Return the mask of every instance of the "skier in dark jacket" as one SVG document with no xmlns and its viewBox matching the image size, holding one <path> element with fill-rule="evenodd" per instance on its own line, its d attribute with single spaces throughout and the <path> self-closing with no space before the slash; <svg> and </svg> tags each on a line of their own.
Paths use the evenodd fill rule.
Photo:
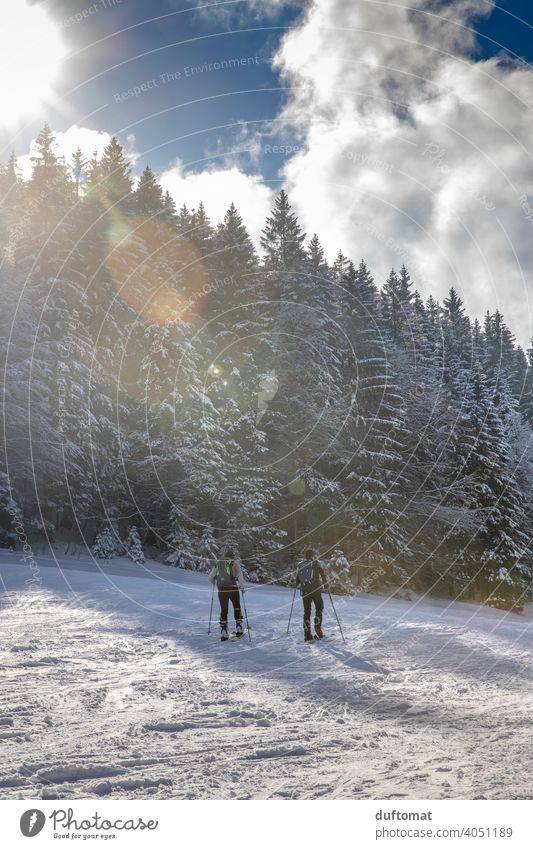
<svg viewBox="0 0 533 849">
<path fill-rule="evenodd" d="M 316 557 L 316 552 L 310 548 L 305 550 L 303 560 L 299 562 L 295 585 L 300 587 L 304 610 L 303 622 L 305 642 L 323 638 L 322 624 L 323 608 L 322 590 L 327 588 L 327 581 L 324 569 L 325 564 Z M 311 620 L 312 604 L 314 604 L 315 610 L 314 622 L 315 636 L 313 637 L 311 630 Z"/>
<path fill-rule="evenodd" d="M 244 579 L 240 564 L 235 558 L 234 550 L 227 549 L 223 560 L 218 561 L 212 569 L 209 575 L 210 582 L 217 585 L 221 611 L 220 615 L 221 641 L 228 640 L 229 636 L 227 625 L 229 604 L 231 600 L 233 606 L 236 628 L 236 637 L 243 636 L 242 616 L 239 590 L 244 593 Z"/>
</svg>

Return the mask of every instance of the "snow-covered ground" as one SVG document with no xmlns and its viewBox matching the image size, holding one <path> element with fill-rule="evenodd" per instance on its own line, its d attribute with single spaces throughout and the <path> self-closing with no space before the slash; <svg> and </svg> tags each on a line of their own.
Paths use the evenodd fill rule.
<svg viewBox="0 0 533 849">
<path fill-rule="evenodd" d="M 113 798 L 479 798 L 532 798 L 531 691 L 531 610 L 520 616 L 470 605 L 423 600 L 410 603 L 371 595 L 334 599 L 348 640 L 344 646 L 326 600 L 326 641 L 304 644 L 298 598 L 290 636 L 285 635 L 292 592 L 279 587 L 249 586 L 245 597 L 253 630 L 252 645 L 244 640 L 220 644 L 217 625 L 209 638 L 206 633 L 211 593 L 205 576 L 148 562 L 144 568 L 122 559 L 100 563 L 101 571 L 88 559 L 40 557 L 38 571 L 30 571 L 17 553 L 0 552 L 2 686 L 0 693 L 0 797 L 84 798 L 101 795 Z M 39 581 L 31 590 L 25 583 L 30 577 Z"/>
</svg>

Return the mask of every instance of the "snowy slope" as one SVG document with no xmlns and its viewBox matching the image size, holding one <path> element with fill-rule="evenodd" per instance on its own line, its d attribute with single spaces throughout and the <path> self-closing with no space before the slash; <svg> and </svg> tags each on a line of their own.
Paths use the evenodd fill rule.
<svg viewBox="0 0 533 849">
<path fill-rule="evenodd" d="M 533 798 L 531 747 L 531 611 L 519 616 L 475 606 L 424 600 L 411 603 L 369 595 L 335 599 L 348 642 L 343 645 L 326 600 L 326 641 L 304 645 L 298 606 L 289 638 L 285 633 L 292 592 L 278 587 L 249 586 L 246 596 L 254 642 L 219 643 L 217 630 L 206 636 L 211 591 L 204 575 L 174 569 L 149 561 L 144 568 L 122 559 L 101 562 L 100 572 L 90 560 L 62 557 L 59 568 L 51 558 L 39 557 L 38 586 L 31 591 L 24 582 L 33 576 L 16 553 L 0 552 L 2 682 L 0 712 L 0 797 L 82 798 L 108 794 L 113 798 Z"/>
</svg>

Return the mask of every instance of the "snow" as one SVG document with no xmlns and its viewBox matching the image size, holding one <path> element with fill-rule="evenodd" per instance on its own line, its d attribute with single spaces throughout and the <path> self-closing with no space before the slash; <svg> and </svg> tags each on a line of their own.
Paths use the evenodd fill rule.
<svg viewBox="0 0 533 849">
<path fill-rule="evenodd" d="M 334 598 L 347 640 L 343 645 L 327 599 L 325 615 L 326 640 L 305 645 L 298 598 L 289 637 L 285 631 L 293 592 L 289 589 L 255 584 L 247 587 L 246 599 L 253 639 L 220 644 L 217 623 L 210 637 L 206 632 L 212 592 L 205 575 L 172 568 L 148 559 L 143 567 L 124 557 L 95 564 L 91 557 L 38 557 L 38 570 L 25 567 L 18 552 L 0 551 L 2 689 L 0 696 L 0 785 L 2 798 L 317 798 L 531 798 L 531 609 L 522 616 L 469 604 L 420 599 L 411 602 L 370 595 Z"/>
</svg>

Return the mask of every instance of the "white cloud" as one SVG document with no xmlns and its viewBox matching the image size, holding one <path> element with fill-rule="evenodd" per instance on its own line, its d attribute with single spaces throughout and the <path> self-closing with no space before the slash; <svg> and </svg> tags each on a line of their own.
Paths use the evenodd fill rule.
<svg viewBox="0 0 533 849">
<path fill-rule="evenodd" d="M 111 139 L 111 135 L 107 132 L 95 130 L 73 124 L 65 132 L 55 132 L 55 154 L 64 158 L 65 162 L 69 164 L 73 153 L 79 147 L 86 159 L 90 159 L 95 149 L 99 158 L 102 154 L 104 149 Z M 28 180 L 31 176 L 32 168 L 31 158 L 35 153 L 35 138 L 30 144 L 30 153 L 18 157 L 17 162 L 23 178 Z M 134 166 L 140 155 L 135 151 L 135 138 L 134 134 L 129 134 L 126 139 L 124 147 L 124 154 Z"/>
<path fill-rule="evenodd" d="M 182 163 L 179 159 L 175 164 L 161 175 L 160 182 L 164 189 L 169 191 L 178 206 L 186 205 L 189 209 L 196 208 L 201 200 L 214 224 L 222 220 L 230 204 L 234 202 L 245 222 L 250 234 L 256 243 L 272 204 L 273 196 L 271 190 L 255 175 L 247 175 L 236 166 L 220 169 L 214 168 L 198 172 L 185 171 Z"/>
<path fill-rule="evenodd" d="M 381 283 L 392 265 L 399 266 L 404 260 L 422 293 L 442 296 L 455 284 L 472 315 L 499 307 L 523 344 L 533 333 L 528 298 L 532 295 L 533 231 L 522 196 L 526 193 L 533 207 L 532 141 L 533 137 L 533 71 L 523 64 L 471 58 L 476 36 L 472 28 L 474 17 L 491 13 L 493 4 L 480 0 L 456 0 L 447 4 L 423 0 L 387 4 L 344 0 L 315 0 L 298 26 L 284 38 L 275 60 L 286 82 L 293 86 L 284 114 L 291 131 L 299 134 L 304 149 L 286 163 L 284 173 L 286 188 L 308 232 L 317 231 L 331 257 L 340 247 L 356 260 L 364 255 Z"/>
<path fill-rule="evenodd" d="M 3 3 L 0 31 L 0 77 L 2 81 L 2 107 L 0 111 L 0 126 L 14 127 L 20 124 L 25 116 L 34 116 L 40 113 L 44 105 L 54 97 L 53 85 L 59 76 L 66 49 L 59 36 L 57 28 L 47 15 L 43 7 L 23 0 L 13 0 L 9 4 Z"/>
</svg>

